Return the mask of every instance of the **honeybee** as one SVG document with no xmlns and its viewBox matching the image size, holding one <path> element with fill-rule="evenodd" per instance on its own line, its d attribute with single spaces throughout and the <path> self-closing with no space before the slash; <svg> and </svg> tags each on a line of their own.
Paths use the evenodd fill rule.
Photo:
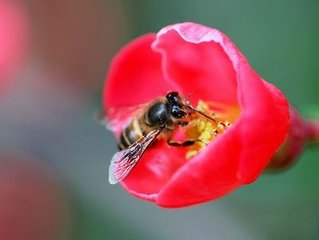
<svg viewBox="0 0 319 240">
<path fill-rule="evenodd" d="M 160 135 L 166 138 L 169 145 L 174 146 L 189 146 L 195 143 L 196 140 L 188 140 L 181 142 L 172 141 L 170 138 L 177 126 L 186 126 L 189 122 L 193 114 L 199 114 L 215 122 L 215 119 L 198 110 L 189 103 L 188 98 L 182 98 L 178 92 L 169 92 L 165 97 L 161 97 L 153 101 L 145 106 L 140 115 L 132 119 L 130 123 L 123 129 L 118 140 L 119 152 L 116 152 L 113 156 L 109 168 L 109 184 L 115 184 L 121 181 L 132 171 L 147 149 Z"/>
</svg>

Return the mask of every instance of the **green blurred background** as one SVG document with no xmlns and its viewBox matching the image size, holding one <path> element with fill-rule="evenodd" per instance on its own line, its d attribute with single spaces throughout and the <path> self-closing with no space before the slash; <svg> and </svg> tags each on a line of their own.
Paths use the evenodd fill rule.
<svg viewBox="0 0 319 240">
<path fill-rule="evenodd" d="M 309 115 L 319 113 L 319 2 L 315 0 L 302 1 L 298 0 L 241 1 L 229 0 L 164 0 L 160 1 L 142 0 L 93 0 L 89 1 L 73 0 L 56 1 L 50 0 L 25 0 L 19 2 L 29 18 L 31 43 L 23 63 L 11 77 L 10 84 L 0 102 L 0 147 L 2 159 L 14 158 L 18 159 L 16 167 L 26 163 L 35 167 L 44 180 L 32 180 L 26 194 L 34 195 L 34 186 L 40 182 L 50 182 L 38 190 L 52 188 L 50 199 L 41 201 L 30 209 L 30 216 L 25 217 L 23 221 L 30 222 L 34 212 L 45 208 L 44 201 L 48 201 L 61 212 L 47 218 L 57 226 L 50 239 L 69 239 L 73 240 L 102 239 L 201 239 L 267 239 L 276 240 L 319 239 L 319 149 L 314 147 L 308 148 L 295 166 L 279 174 L 265 174 L 254 183 L 236 191 L 226 197 L 213 202 L 179 210 L 166 210 L 132 197 L 119 186 L 110 186 L 107 182 L 107 169 L 109 160 L 116 149 L 116 142 L 112 135 L 94 120 L 94 115 L 101 107 L 101 92 L 106 72 L 112 56 L 126 43 L 145 33 L 158 31 L 163 26 L 178 22 L 193 21 L 219 29 L 228 35 L 246 56 L 253 67 L 264 79 L 275 84 L 299 110 Z M 48 239 L 43 234 L 41 238 L 31 237 L 26 239 Z"/>
</svg>

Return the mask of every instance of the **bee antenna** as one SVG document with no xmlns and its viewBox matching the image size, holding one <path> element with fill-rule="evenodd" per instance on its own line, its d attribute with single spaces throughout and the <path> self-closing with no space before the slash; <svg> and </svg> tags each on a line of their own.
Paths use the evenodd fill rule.
<svg viewBox="0 0 319 240">
<path fill-rule="evenodd" d="M 186 104 L 186 106 L 192 110 L 193 111 L 194 111 L 199 114 L 207 118 L 216 123 L 216 120 L 210 116 L 199 110 L 194 107 L 187 101 Z"/>
</svg>

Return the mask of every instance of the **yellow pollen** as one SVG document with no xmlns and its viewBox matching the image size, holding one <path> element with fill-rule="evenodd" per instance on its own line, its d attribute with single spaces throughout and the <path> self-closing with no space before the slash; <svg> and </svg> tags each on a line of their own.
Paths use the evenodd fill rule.
<svg viewBox="0 0 319 240">
<path fill-rule="evenodd" d="M 209 104 L 205 103 L 204 101 L 200 100 L 198 104 L 196 109 L 210 116 L 217 121 L 215 122 L 199 114 L 195 114 L 191 121 L 190 121 L 185 133 L 187 139 L 196 140 L 195 144 L 189 147 L 189 149 L 186 154 L 186 159 L 193 157 L 199 153 L 208 143 L 227 130 L 227 128 L 231 126 L 230 122 L 223 118 L 222 114 L 218 114 L 211 110 Z"/>
</svg>

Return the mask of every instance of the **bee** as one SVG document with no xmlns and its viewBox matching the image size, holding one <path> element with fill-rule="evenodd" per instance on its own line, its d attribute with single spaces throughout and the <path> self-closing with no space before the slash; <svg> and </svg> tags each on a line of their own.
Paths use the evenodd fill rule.
<svg viewBox="0 0 319 240">
<path fill-rule="evenodd" d="M 215 119 L 198 110 L 189 103 L 188 98 L 182 98 L 178 92 L 169 92 L 165 97 L 161 97 L 146 105 L 146 106 L 137 117 L 133 118 L 130 122 L 122 131 L 118 140 L 119 151 L 113 155 L 109 168 L 109 184 L 115 184 L 121 181 L 132 171 L 147 149 L 160 135 L 167 138 L 167 143 L 172 146 L 189 146 L 195 143 L 196 140 L 188 140 L 181 142 L 172 141 L 170 138 L 177 126 L 186 126 L 189 122 L 193 114 L 199 114 L 215 122 Z"/>
</svg>

